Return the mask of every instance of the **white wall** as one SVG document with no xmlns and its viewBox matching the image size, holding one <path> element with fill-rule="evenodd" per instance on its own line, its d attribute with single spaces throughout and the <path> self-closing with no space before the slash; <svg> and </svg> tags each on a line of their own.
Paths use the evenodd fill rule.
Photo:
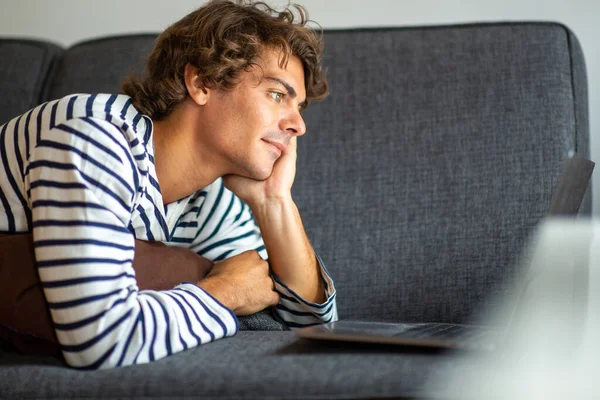
<svg viewBox="0 0 600 400">
<path fill-rule="evenodd" d="M 590 101 L 591 159 L 600 162 L 600 89 L 600 47 L 597 42 L 600 38 L 600 0 L 463 0 L 459 1 L 429 0 L 294 0 L 306 6 L 312 19 L 320 23 L 324 28 L 370 26 L 386 26 L 508 20 L 548 20 L 562 22 L 571 28 L 580 40 L 587 62 Z M 0 36 L 26 36 L 50 39 L 65 46 L 81 40 L 102 35 L 137 32 L 157 32 L 205 2 L 201 0 L 51 0 L 0 0 Z M 600 215 L 600 163 L 593 180 L 594 188 L 594 215 Z M 287 0 L 271 0 L 271 4 L 277 5 L 286 4 Z"/>
</svg>

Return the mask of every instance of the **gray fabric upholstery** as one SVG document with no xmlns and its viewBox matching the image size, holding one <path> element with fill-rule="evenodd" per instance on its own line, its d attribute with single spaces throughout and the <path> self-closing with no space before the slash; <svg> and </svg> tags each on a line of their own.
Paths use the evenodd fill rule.
<svg viewBox="0 0 600 400">
<path fill-rule="evenodd" d="M 121 82 L 132 72 L 143 72 L 146 60 L 153 46 L 156 35 L 152 34 L 142 35 L 120 36 L 83 42 L 66 50 L 58 69 L 56 77 L 49 86 L 45 100 L 50 100 L 74 93 L 122 93 Z"/>
<path fill-rule="evenodd" d="M 238 327 L 240 331 L 248 330 L 257 331 L 279 331 L 290 330 L 285 323 L 272 307 L 269 308 L 251 315 L 238 317 Z"/>
<path fill-rule="evenodd" d="M 126 398 L 135 399 L 150 398 L 255 399 L 259 398 L 286 399 L 303 398 L 318 399 L 389 398 L 412 397 L 421 393 L 422 385 L 430 374 L 437 373 L 438 364 L 445 358 L 435 351 L 419 352 L 410 349 L 368 345 L 328 344 L 296 340 L 292 332 L 240 332 L 235 337 L 225 339 L 148 364 L 94 372 L 67 369 L 57 361 L 48 358 L 20 357 L 5 352 L 0 359 L 4 367 L 0 369 L 0 398 L 16 399 L 38 397 L 43 393 L 45 398 Z"/>
<path fill-rule="evenodd" d="M 336 280 L 340 318 L 351 319 L 462 322 L 490 295 L 504 290 L 503 282 L 513 274 L 516 261 L 530 232 L 546 211 L 554 187 L 570 150 L 587 153 L 587 119 L 582 111 L 577 126 L 574 111 L 587 106 L 585 73 L 581 53 L 572 51 L 575 38 L 563 26 L 555 24 L 501 24 L 445 27 L 326 32 L 326 63 L 333 95 L 306 111 L 307 135 L 299 141 L 299 161 L 294 193 L 310 238 Z"/>
<path fill-rule="evenodd" d="M 60 47 L 46 42 L 30 40 L 0 39 L 0 126 L 14 117 L 27 111 L 41 102 L 42 98 L 42 91 L 58 58 L 62 51 Z"/>
</svg>

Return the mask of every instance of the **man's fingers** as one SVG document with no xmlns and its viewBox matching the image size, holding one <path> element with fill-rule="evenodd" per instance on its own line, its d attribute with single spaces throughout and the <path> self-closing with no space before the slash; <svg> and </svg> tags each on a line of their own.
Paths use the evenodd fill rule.
<svg viewBox="0 0 600 400">
<path fill-rule="evenodd" d="M 203 280 L 203 288 L 212 294 L 211 290 L 217 291 L 216 299 L 219 299 L 219 290 L 225 290 L 233 299 L 228 304 L 226 299 L 224 304 L 232 308 L 237 315 L 247 315 L 279 303 L 280 297 L 275 290 L 276 285 L 275 278 L 271 273 L 268 262 L 262 259 L 256 250 L 249 250 L 215 264 L 208 276 L 228 283 L 226 288 L 220 287 L 216 289 L 209 279 Z M 236 290 L 233 294 L 230 289 Z"/>
<path fill-rule="evenodd" d="M 296 151 L 297 149 L 297 138 L 298 137 L 294 136 L 290 138 L 289 144 L 290 150 Z"/>
<path fill-rule="evenodd" d="M 289 140 L 289 143 L 287 149 L 287 153 L 291 154 L 295 156 L 297 155 L 297 137 L 295 136 Z"/>
<path fill-rule="evenodd" d="M 280 300 L 280 296 L 277 292 L 273 292 L 270 304 L 271 305 L 273 306 L 278 304 Z"/>
</svg>

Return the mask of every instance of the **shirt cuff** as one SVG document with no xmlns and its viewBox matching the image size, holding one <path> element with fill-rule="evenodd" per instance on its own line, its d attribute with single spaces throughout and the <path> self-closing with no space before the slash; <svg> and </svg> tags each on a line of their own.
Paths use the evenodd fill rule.
<svg viewBox="0 0 600 400">
<path fill-rule="evenodd" d="M 289 287 L 272 271 L 272 275 L 275 282 L 275 290 L 280 294 L 280 302 L 276 308 L 280 315 L 292 328 L 333 321 L 337 320 L 336 293 L 335 287 L 332 279 L 318 254 L 315 253 L 317 258 L 324 284 L 326 299 L 322 304 L 307 301 Z"/>
</svg>

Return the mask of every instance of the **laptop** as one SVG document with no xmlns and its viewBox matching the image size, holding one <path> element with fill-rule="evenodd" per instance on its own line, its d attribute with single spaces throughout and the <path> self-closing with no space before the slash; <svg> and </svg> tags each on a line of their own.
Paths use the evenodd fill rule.
<svg viewBox="0 0 600 400">
<path fill-rule="evenodd" d="M 513 301 L 507 308 L 497 324 L 488 324 L 480 326 L 442 323 L 394 323 L 344 320 L 295 329 L 296 336 L 303 339 L 325 340 L 410 346 L 472 350 L 493 350 L 510 339 L 510 332 L 522 329 L 532 317 L 528 311 L 546 296 L 548 276 L 555 273 L 555 266 L 565 274 L 564 282 L 572 295 L 570 299 L 573 309 L 571 325 L 575 334 L 578 324 L 582 323 L 587 305 L 587 282 L 588 260 L 586 256 L 593 234 L 590 222 L 563 217 L 577 215 L 589 183 L 595 163 L 575 154 L 568 159 L 550 202 L 546 218 L 537 228 L 526 250 L 522 261 L 524 274 L 515 286 L 515 293 L 510 297 Z"/>
</svg>

